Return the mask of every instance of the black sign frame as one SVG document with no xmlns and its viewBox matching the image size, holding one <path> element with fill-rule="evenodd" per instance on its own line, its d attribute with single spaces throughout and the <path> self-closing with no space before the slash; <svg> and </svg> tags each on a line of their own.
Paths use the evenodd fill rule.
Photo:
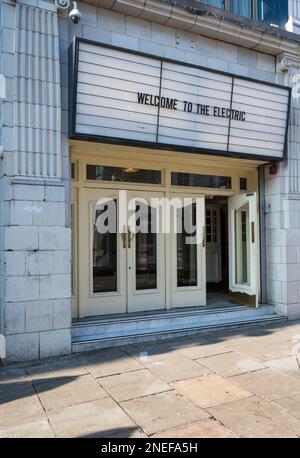
<svg viewBox="0 0 300 458">
<path fill-rule="evenodd" d="M 197 65 L 138 51 L 78 37 L 74 37 L 69 49 L 69 139 L 74 140 L 87 141 L 120 145 L 160 150 L 183 152 L 206 155 L 249 159 L 261 161 L 267 163 L 277 161 L 282 161 L 287 158 L 288 136 L 288 131 L 290 115 L 291 97 L 291 87 L 268 82 L 261 80 L 238 75 Z M 252 154 L 240 152 L 232 152 L 228 151 L 230 132 L 230 125 L 228 131 L 227 151 L 223 150 L 209 149 L 162 143 L 157 141 L 153 142 L 99 135 L 85 134 L 76 132 L 77 93 L 79 46 L 80 43 L 84 43 L 103 47 L 154 59 L 159 60 L 162 67 L 162 62 L 168 62 L 215 73 L 227 76 L 232 78 L 232 89 L 234 82 L 234 78 L 262 84 L 272 87 L 286 90 L 288 93 L 288 100 L 286 118 L 285 137 L 282 157 L 259 154 Z M 159 124 L 159 113 L 157 122 Z"/>
</svg>

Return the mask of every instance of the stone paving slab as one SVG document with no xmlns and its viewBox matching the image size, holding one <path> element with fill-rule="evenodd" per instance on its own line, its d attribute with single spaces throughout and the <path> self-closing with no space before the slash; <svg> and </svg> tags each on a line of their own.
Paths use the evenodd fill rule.
<svg viewBox="0 0 300 458">
<path fill-rule="evenodd" d="M 300 378 L 300 366 L 299 359 L 296 355 L 292 355 L 287 357 L 266 361 L 266 365 L 271 368 L 277 370 L 287 373 L 294 376 L 295 377 Z"/>
<path fill-rule="evenodd" d="M 167 355 L 149 355 L 144 352 L 139 358 L 140 363 L 151 371 L 152 373 L 161 378 L 168 383 L 175 381 L 198 376 L 210 374 L 211 370 L 204 366 L 186 357 L 178 352 L 171 352 Z"/>
<path fill-rule="evenodd" d="M 134 359 L 121 350 L 111 350 L 103 351 L 95 352 L 88 355 L 82 355 L 81 360 L 82 364 L 86 367 L 95 378 L 103 377 L 141 369 L 144 367 Z"/>
<path fill-rule="evenodd" d="M 11 428 L 6 428 L 0 429 L 0 438 L 54 438 L 55 436 L 47 420 L 43 420 L 41 421 L 33 422 L 10 427 Z"/>
<path fill-rule="evenodd" d="M 208 409 L 211 414 L 218 420 L 233 430 L 242 437 L 255 438 L 265 437 L 272 438 L 279 438 L 299 437 L 300 433 L 300 421 L 276 405 L 257 396 L 248 398 L 233 402 L 222 404 Z"/>
<path fill-rule="evenodd" d="M 9 398 L 8 402 L 0 402 L 0 429 L 8 427 L 13 427 L 17 425 L 23 424 L 36 421 L 45 420 L 46 416 L 38 397 L 34 393 L 24 397 L 24 392 L 16 395 L 14 399 Z"/>
<path fill-rule="evenodd" d="M 245 389 L 250 391 L 268 400 L 273 400 L 281 398 L 291 394 L 300 393 L 300 380 L 287 374 L 282 373 L 269 368 L 237 376 L 232 377 L 231 380 Z"/>
<path fill-rule="evenodd" d="M 109 398 L 104 399 L 67 407 L 49 412 L 49 418 L 59 437 L 109 437 L 121 435 L 121 437 L 127 437 L 138 429 L 136 425 L 116 402 Z"/>
<path fill-rule="evenodd" d="M 290 395 L 286 397 L 279 399 L 276 400 L 275 403 L 291 414 L 300 419 L 300 393 L 297 394 L 291 395 Z"/>
<path fill-rule="evenodd" d="M 0 387 L 2 383 L 7 383 L 7 381 L 11 381 L 12 382 L 16 381 L 20 382 L 22 380 L 29 379 L 29 377 L 26 373 L 24 369 L 25 368 L 10 368 L 9 366 L 5 366 L 1 368 L 1 365 L 0 368 Z"/>
<path fill-rule="evenodd" d="M 287 357 L 295 354 L 299 351 L 293 341 L 289 339 L 290 340 L 273 340 L 269 342 L 264 342 L 264 346 L 260 340 L 250 343 L 242 343 L 238 346 L 235 347 L 235 351 L 245 356 L 258 359 L 264 361 L 280 358 Z"/>
<path fill-rule="evenodd" d="M 40 364 L 34 364 L 30 366 L 25 367 L 26 373 L 30 375 L 33 380 L 37 383 L 41 381 L 58 378 L 73 377 L 84 375 L 89 373 L 88 369 L 75 357 L 66 359 L 66 361 L 62 358 L 56 361 L 46 361 Z"/>
<path fill-rule="evenodd" d="M 199 359 L 196 361 L 207 367 L 213 371 L 223 376 L 228 377 L 261 369 L 266 365 L 255 359 L 244 357 L 244 356 L 235 352 L 226 353 L 214 355 L 204 358 Z"/>
<path fill-rule="evenodd" d="M 192 423 L 173 429 L 161 432 L 153 435 L 152 438 L 238 438 L 239 436 L 231 430 L 222 424 L 218 421 L 212 418 L 209 418 Z"/>
<path fill-rule="evenodd" d="M 161 431 L 169 429 L 192 422 L 209 417 L 210 415 L 203 410 L 186 399 L 172 392 L 164 392 L 166 393 L 157 394 L 128 401 L 122 402 L 121 404 L 124 409 L 144 431 L 148 435 Z"/>
<path fill-rule="evenodd" d="M 43 406 L 47 410 L 60 409 L 65 407 L 108 397 L 109 396 L 91 375 L 84 375 L 75 378 L 71 377 L 45 381 L 43 383 L 39 383 L 35 385 L 38 394 Z"/>
<path fill-rule="evenodd" d="M 32 384 L 31 378 L 27 375 L 23 369 L 11 369 L 13 370 L 1 371 L 0 374 L 0 405 L 20 398 L 33 396 L 35 393 Z"/>
<path fill-rule="evenodd" d="M 218 354 L 222 354 L 230 351 L 230 349 L 221 342 L 214 343 L 206 340 L 201 343 L 191 343 L 187 345 L 182 345 L 178 344 L 178 351 L 187 357 L 195 360 L 200 358 Z"/>
<path fill-rule="evenodd" d="M 173 385 L 176 391 L 186 398 L 191 400 L 202 408 L 206 408 L 212 406 L 241 399 L 252 395 L 252 393 L 242 388 L 238 385 L 218 375 L 214 374 L 207 376 L 176 382 Z"/>
<path fill-rule="evenodd" d="M 141 355 L 150 356 L 156 357 L 161 359 L 169 357 L 173 352 L 174 354 L 175 349 L 172 345 L 173 341 L 169 341 L 165 342 L 163 341 L 158 343 L 148 342 L 132 345 L 126 348 L 126 353 L 136 359 L 139 359 Z"/>
<path fill-rule="evenodd" d="M 166 391 L 173 389 L 160 379 L 154 376 L 151 372 L 146 369 L 139 370 L 111 376 L 98 379 L 99 382 L 114 399 L 119 402 Z"/>
<path fill-rule="evenodd" d="M 263 327 L 236 328 L 216 333 L 207 333 L 187 338 L 179 338 L 165 342 L 141 344 L 120 349 L 105 350 L 39 361 L 0 366 L 0 437 L 148 437 L 258 437 L 300 437 L 300 365 L 300 322 L 287 323 Z"/>
</svg>

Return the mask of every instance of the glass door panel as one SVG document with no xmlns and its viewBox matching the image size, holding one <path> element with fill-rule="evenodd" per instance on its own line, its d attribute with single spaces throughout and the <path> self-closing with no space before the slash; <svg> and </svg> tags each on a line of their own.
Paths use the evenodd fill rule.
<svg viewBox="0 0 300 458">
<path fill-rule="evenodd" d="M 136 290 L 156 289 L 157 285 L 157 234 L 152 231 L 152 227 L 156 228 L 156 210 L 143 202 L 136 201 L 136 214 L 140 214 L 137 219 L 137 224 L 136 226 L 138 230 L 135 236 L 135 262 L 136 270 L 135 268 L 136 282 Z"/>
<path fill-rule="evenodd" d="M 197 286 L 198 279 L 197 270 L 197 244 L 193 243 L 189 243 L 189 237 L 196 237 L 196 204 L 194 203 L 189 206 L 177 209 L 177 219 L 182 229 L 180 233 L 177 233 L 177 287 L 184 287 Z M 191 218 L 191 224 L 186 220 Z M 191 231 L 187 226 L 191 225 Z"/>
<path fill-rule="evenodd" d="M 99 209 L 95 208 L 93 227 L 93 251 L 92 255 L 93 271 L 93 293 L 100 293 L 117 291 L 118 284 L 117 283 L 117 234 L 115 227 L 114 231 L 110 231 L 108 227 L 106 231 L 99 229 L 97 222 L 99 221 L 105 223 L 105 212 L 112 212 L 115 216 L 115 211 L 117 208 L 117 202 L 115 198 L 111 203 L 111 209 L 109 209 L 109 204 L 104 205 Z"/>
<path fill-rule="evenodd" d="M 206 305 L 205 258 L 205 230 L 204 197 L 197 195 L 181 195 L 174 197 L 174 204 L 171 209 L 170 255 L 171 283 L 171 307 L 184 307 Z"/>
<path fill-rule="evenodd" d="M 220 282 L 222 278 L 221 271 L 221 245 L 220 241 L 221 237 L 220 222 L 220 208 L 217 206 L 210 206 L 206 202 L 206 283 L 216 283 Z"/>
<path fill-rule="evenodd" d="M 258 293 L 257 289 L 258 281 L 258 271 L 259 267 L 257 263 L 258 256 L 257 231 L 257 202 L 255 193 L 250 193 L 232 197 L 228 199 L 229 215 L 229 286 L 232 302 L 253 306 L 257 306 L 258 300 Z"/>
<path fill-rule="evenodd" d="M 250 260 L 249 251 L 250 247 L 249 232 L 249 203 L 244 205 L 244 206 L 237 210 L 235 210 L 235 261 L 236 267 L 235 272 L 236 284 L 245 285 L 250 285 L 250 266 L 249 262 Z"/>
</svg>

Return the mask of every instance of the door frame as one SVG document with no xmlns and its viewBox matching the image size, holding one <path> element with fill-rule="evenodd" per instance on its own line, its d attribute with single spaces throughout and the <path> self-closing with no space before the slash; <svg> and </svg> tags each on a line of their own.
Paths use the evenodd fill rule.
<svg viewBox="0 0 300 458">
<path fill-rule="evenodd" d="M 164 192 L 166 197 L 169 193 L 184 194 L 202 194 L 206 196 L 224 196 L 229 197 L 240 193 L 240 178 L 247 178 L 248 186 L 246 192 L 259 192 L 258 183 L 258 167 L 265 164 L 261 161 L 224 157 L 218 157 L 205 155 L 155 150 L 125 146 L 96 143 L 74 140 L 70 140 L 72 162 L 75 168 L 75 173 L 72 181 L 73 199 L 78 204 L 77 217 L 73 224 L 73 229 L 79 240 L 82 232 L 81 216 L 81 209 L 84 202 L 84 189 L 121 189 L 132 191 L 138 189 L 141 193 L 145 191 Z M 105 181 L 101 182 L 86 180 L 86 164 L 100 164 L 124 167 L 128 166 L 149 169 L 162 170 L 162 185 L 157 185 L 126 183 L 117 183 Z M 213 175 L 230 176 L 232 180 L 231 189 L 220 189 L 171 186 L 171 171 L 191 173 L 201 173 L 210 175 L 213 169 Z M 73 318 L 77 318 L 76 312 L 79 308 L 80 302 L 81 287 L 79 279 L 83 273 L 79 262 L 80 252 L 74 252 L 72 261 L 76 266 L 76 274 L 74 278 L 76 295 L 73 296 Z M 171 309 L 171 286 L 170 269 L 166 269 L 166 309 Z M 168 242 L 166 248 L 166 257 L 170 255 Z M 260 295 L 260 275 L 259 273 L 258 290 Z"/>
<path fill-rule="evenodd" d="M 228 204 L 228 219 L 229 241 L 229 290 L 236 298 L 240 302 L 257 308 L 259 301 L 259 270 L 260 266 L 259 257 L 259 214 L 257 193 L 252 192 L 248 193 L 241 193 L 230 198 Z M 236 212 L 242 209 L 246 205 L 248 205 L 248 211 L 246 223 L 247 227 L 247 238 L 246 242 L 249 281 L 250 280 L 249 284 L 238 283 L 236 279 L 237 265 L 237 239 Z"/>
</svg>

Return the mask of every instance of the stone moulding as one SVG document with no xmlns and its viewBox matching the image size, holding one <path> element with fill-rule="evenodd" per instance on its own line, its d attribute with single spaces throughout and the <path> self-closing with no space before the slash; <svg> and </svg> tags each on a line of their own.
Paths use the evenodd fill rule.
<svg viewBox="0 0 300 458">
<path fill-rule="evenodd" d="M 264 23 L 247 18 L 239 17 L 227 11 L 205 5 L 204 3 L 191 0 L 115 0 L 109 8 L 102 0 L 94 0 L 93 4 L 102 7 L 169 26 L 200 34 L 248 48 L 274 55 L 278 55 L 285 51 L 294 54 L 300 53 L 300 36 L 295 34 Z"/>
</svg>

